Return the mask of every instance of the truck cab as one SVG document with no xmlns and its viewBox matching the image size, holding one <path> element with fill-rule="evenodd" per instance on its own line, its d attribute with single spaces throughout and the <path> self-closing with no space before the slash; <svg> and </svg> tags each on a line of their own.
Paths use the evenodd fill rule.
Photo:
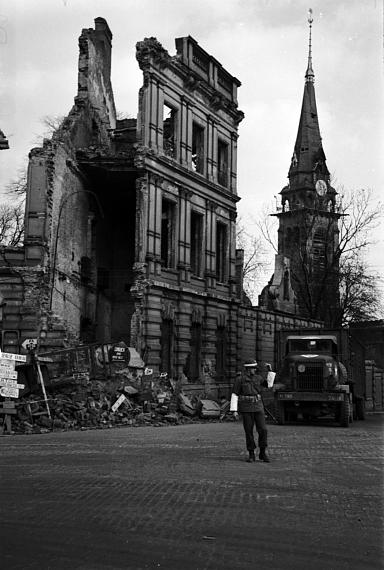
<svg viewBox="0 0 384 570">
<path fill-rule="evenodd" d="M 285 338 L 285 353 L 275 381 L 275 409 L 277 420 L 281 424 L 290 416 L 295 419 L 311 419 L 323 416 L 332 415 L 343 427 L 347 427 L 352 419 L 352 397 L 349 387 L 346 367 L 342 363 L 339 358 L 338 338 L 334 335 L 297 335 L 291 334 Z"/>
</svg>

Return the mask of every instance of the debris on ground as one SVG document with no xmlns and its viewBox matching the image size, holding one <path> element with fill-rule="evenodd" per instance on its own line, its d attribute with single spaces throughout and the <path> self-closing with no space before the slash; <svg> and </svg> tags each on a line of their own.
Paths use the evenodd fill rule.
<svg viewBox="0 0 384 570">
<path fill-rule="evenodd" d="M 207 398 L 206 394 L 190 395 L 184 393 L 179 382 L 163 377 L 132 381 L 120 373 L 105 381 L 88 379 L 50 388 L 45 399 L 39 388 L 33 392 L 19 398 L 16 404 L 17 413 L 12 418 L 12 432 L 21 434 L 45 433 L 49 431 L 68 430 L 105 429 L 121 426 L 131 426 L 135 427 L 150 425 L 154 426 L 175 425 L 204 421 L 234 421 L 229 411 L 229 401 L 223 398 L 217 401 Z"/>
</svg>

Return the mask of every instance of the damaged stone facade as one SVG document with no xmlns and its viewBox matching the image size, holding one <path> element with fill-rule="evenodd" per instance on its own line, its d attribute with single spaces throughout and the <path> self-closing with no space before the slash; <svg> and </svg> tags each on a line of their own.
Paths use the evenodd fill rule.
<svg viewBox="0 0 384 570">
<path fill-rule="evenodd" d="M 201 381 L 204 370 L 213 378 L 224 380 L 235 372 L 238 347 L 237 321 L 240 304 L 240 290 L 236 278 L 235 222 L 236 218 L 236 154 L 237 128 L 243 116 L 237 105 L 237 89 L 240 83 L 190 37 L 176 39 L 176 56 L 170 56 L 155 38 L 149 38 L 137 44 L 137 60 L 143 74 L 137 119 L 117 120 L 110 77 L 112 35 L 105 20 L 97 17 L 94 29 L 83 30 L 79 42 L 78 92 L 72 110 L 50 140 L 30 152 L 26 206 L 24 247 L 16 250 L 2 249 L 1 292 L 6 304 L 2 331 L 18 331 L 20 344 L 24 338 L 37 338 L 39 351 L 82 342 L 123 341 L 137 349 L 150 367 L 172 375 L 183 373 L 192 381 Z"/>
<path fill-rule="evenodd" d="M 143 74 L 143 84 L 140 90 L 137 119 L 117 119 L 110 77 L 112 34 L 105 19 L 97 17 L 94 29 L 83 29 L 79 41 L 78 91 L 72 110 L 51 138 L 30 152 L 25 217 L 25 238 L 23 248 L 1 248 L 0 277 L 2 347 L 3 351 L 18 352 L 27 338 L 36 339 L 39 353 L 83 343 L 124 342 L 138 351 L 147 366 L 157 373 L 165 372 L 170 377 L 184 378 L 192 391 L 211 386 L 229 388 L 243 359 L 256 356 L 273 362 L 275 330 L 304 324 L 287 315 L 273 313 L 242 305 L 242 252 L 235 246 L 237 149 L 238 125 L 244 117 L 237 104 L 237 89 L 241 84 L 190 37 L 176 39 L 176 56 L 171 56 L 154 37 L 138 43 L 136 57 Z"/>
</svg>

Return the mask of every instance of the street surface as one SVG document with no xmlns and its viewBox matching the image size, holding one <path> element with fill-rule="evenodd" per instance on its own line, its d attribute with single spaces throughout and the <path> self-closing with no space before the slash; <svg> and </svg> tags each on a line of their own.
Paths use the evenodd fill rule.
<svg viewBox="0 0 384 570">
<path fill-rule="evenodd" d="M 1 457 L 0 503 L 1 507 L 0 569 L 100 570 L 161 568 L 167 570 L 274 569 L 370 570 L 383 568 L 383 414 L 369 414 L 366 421 L 354 422 L 348 429 L 327 425 L 269 425 L 271 463 L 246 463 L 242 422 L 206 423 L 175 426 L 127 428 L 0 437 Z"/>
</svg>

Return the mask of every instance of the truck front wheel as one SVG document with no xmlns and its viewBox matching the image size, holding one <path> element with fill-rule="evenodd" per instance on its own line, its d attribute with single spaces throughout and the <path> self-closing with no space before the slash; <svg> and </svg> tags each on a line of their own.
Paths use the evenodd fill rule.
<svg viewBox="0 0 384 570">
<path fill-rule="evenodd" d="M 343 427 L 347 427 L 349 426 L 351 410 L 350 407 L 349 395 L 346 395 L 343 402 L 341 403 L 340 408 L 340 426 Z"/>
</svg>

